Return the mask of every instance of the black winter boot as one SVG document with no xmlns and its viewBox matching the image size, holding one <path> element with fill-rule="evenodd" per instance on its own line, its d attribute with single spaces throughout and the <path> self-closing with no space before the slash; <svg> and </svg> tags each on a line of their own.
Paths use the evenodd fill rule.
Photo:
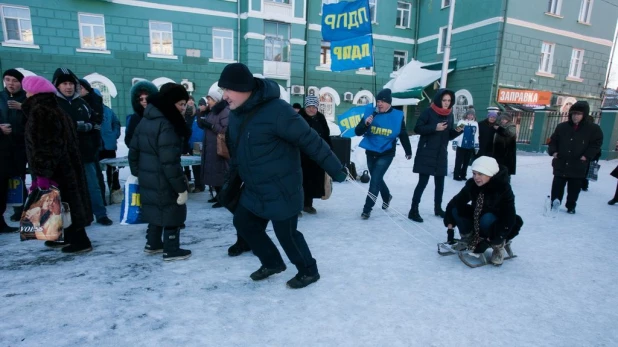
<svg viewBox="0 0 618 347">
<path fill-rule="evenodd" d="M 238 256 L 245 252 L 251 251 L 251 249 L 248 243 L 242 237 L 237 234 L 237 240 L 235 244 L 228 248 L 228 255 L 232 257 Z"/>
<path fill-rule="evenodd" d="M 441 205 L 440 203 L 435 203 L 434 208 L 434 213 L 435 215 L 441 217 L 439 218 L 444 218 L 445 216 L 445 212 L 446 211 L 442 210 Z"/>
<path fill-rule="evenodd" d="M 422 223 L 424 221 L 420 215 L 419 212 L 418 208 L 418 204 L 414 203 L 413 204 L 408 214 L 408 218 L 416 222 Z"/>
<path fill-rule="evenodd" d="M 177 226 L 176 228 L 165 228 L 163 231 L 164 242 L 163 247 L 163 260 L 166 261 L 183 260 L 188 258 L 192 255 L 190 250 L 181 249 L 179 245 L 179 236 L 180 230 Z"/>
<path fill-rule="evenodd" d="M 151 254 L 162 253 L 164 245 L 162 239 L 163 232 L 163 228 L 158 226 L 153 225 L 149 225 L 147 230 L 147 234 L 146 236 L 147 242 L 144 248 L 144 252 Z"/>
</svg>

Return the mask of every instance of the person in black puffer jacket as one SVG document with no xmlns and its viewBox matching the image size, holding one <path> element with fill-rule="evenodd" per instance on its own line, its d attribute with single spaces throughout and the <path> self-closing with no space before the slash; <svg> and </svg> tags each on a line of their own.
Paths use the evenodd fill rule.
<svg viewBox="0 0 618 347">
<path fill-rule="evenodd" d="M 181 225 L 185 222 L 187 213 L 186 202 L 188 198 L 188 184 L 181 165 L 181 155 L 184 143 L 190 135 L 190 130 L 186 126 L 183 115 L 189 95 L 183 86 L 173 83 L 167 83 L 161 87 L 161 91 L 148 97 L 148 105 L 131 141 L 129 153 L 130 172 L 139 179 L 143 218 L 148 222 L 147 241 L 144 251 L 151 254 L 163 252 L 163 261 L 178 260 L 190 257 L 191 251 L 179 248 L 179 234 Z"/>
<path fill-rule="evenodd" d="M 152 95 L 158 92 L 157 87 L 151 82 L 146 80 L 142 80 L 133 85 L 130 91 L 131 104 L 134 112 L 126 117 L 125 142 L 126 146 L 129 147 L 135 130 L 142 119 L 144 111 L 148 104 L 147 100 L 149 95 Z"/>
<path fill-rule="evenodd" d="M 460 250 L 467 248 L 476 253 L 483 253 L 490 245 L 493 249 L 491 261 L 494 265 L 501 265 L 503 261 L 503 249 L 506 242 L 510 242 L 518 233 L 523 223 L 522 218 L 516 215 L 515 198 L 509 182 L 509 176 L 508 169 L 504 166 L 499 166 L 494 158 L 483 156 L 476 159 L 472 166 L 473 178 L 469 179 L 459 193 L 453 197 L 447 205 L 443 224 L 448 228 L 449 241 L 453 241 L 454 227 L 458 228 L 461 239 L 458 244 Z"/>
<path fill-rule="evenodd" d="M 444 217 L 444 212 L 441 207 L 445 176 L 447 175 L 448 157 L 447 149 L 449 141 L 459 136 L 464 127 L 455 129 L 452 108 L 455 98 L 454 92 L 447 89 L 440 89 L 434 97 L 431 107 L 423 111 L 414 128 L 414 133 L 421 134 L 412 172 L 419 173 L 419 180 L 414 192 L 411 209 L 407 217 L 416 222 L 424 222 L 419 212 L 419 205 L 430 176 L 434 176 L 435 189 L 434 198 L 434 212 L 436 216 Z"/>
<path fill-rule="evenodd" d="M 303 173 L 303 181 L 304 203 L 303 211 L 310 214 L 316 214 L 317 212 L 313 205 L 313 199 L 319 199 L 325 195 L 325 171 L 314 161 L 306 154 L 301 153 L 301 165 Z M 314 96 L 307 96 L 305 102 L 305 109 L 300 109 L 299 113 L 312 129 L 316 131 L 321 138 L 332 148 L 330 137 L 330 131 L 324 115 L 318 111 L 319 105 L 319 99 Z"/>
<path fill-rule="evenodd" d="M 564 194 L 565 187 L 568 183 L 567 199 L 565 206 L 569 214 L 574 214 L 579 194 L 590 163 L 598 155 L 603 142 L 603 134 L 601 129 L 598 125 L 588 122 L 589 106 L 586 101 L 579 101 L 572 105 L 569 111 L 569 121 L 558 124 L 551 137 L 548 149 L 548 154 L 554 157 L 552 164 L 554 177 L 551 190 L 551 202 L 558 200 L 561 204 Z"/>
</svg>

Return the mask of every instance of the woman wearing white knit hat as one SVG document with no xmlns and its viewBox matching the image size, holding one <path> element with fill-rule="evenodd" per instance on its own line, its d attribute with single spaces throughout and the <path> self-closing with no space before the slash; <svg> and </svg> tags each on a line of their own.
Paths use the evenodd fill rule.
<svg viewBox="0 0 618 347">
<path fill-rule="evenodd" d="M 499 166 L 495 159 L 487 156 L 481 156 L 475 160 L 472 166 L 473 178 L 468 180 L 460 192 L 451 199 L 447 206 L 444 221 L 447 230 L 449 243 L 454 243 L 454 226 L 458 228 L 461 239 L 456 246 L 463 250 L 467 248 L 478 254 L 491 247 L 493 251 L 490 262 L 495 265 L 501 265 L 504 259 L 503 250 L 506 242 L 510 243 L 512 239 L 517 235 L 523 223 L 521 217 L 516 214 L 515 199 L 509 180 L 509 172 L 505 166 Z"/>
</svg>

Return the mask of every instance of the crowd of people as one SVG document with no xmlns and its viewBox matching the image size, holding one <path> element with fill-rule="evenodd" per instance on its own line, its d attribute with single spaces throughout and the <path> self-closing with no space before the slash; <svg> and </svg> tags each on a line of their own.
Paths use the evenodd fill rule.
<svg viewBox="0 0 618 347">
<path fill-rule="evenodd" d="M 231 257 L 253 250 L 261 266 L 249 276 L 257 282 L 287 269 L 279 250 L 266 233 L 266 226 L 271 221 L 278 241 L 298 273 L 286 283 L 290 288 L 302 288 L 320 279 L 318 266 L 302 233 L 296 229 L 302 213 L 317 214 L 312 201 L 329 195 L 329 181 L 344 182 L 350 175 L 332 150 L 329 127 L 315 96 L 307 96 L 303 105 L 291 105 L 280 99 L 279 85 L 267 79 L 255 78 L 245 65 L 235 62 L 224 67 L 218 82 L 219 90 L 212 90 L 197 101 L 179 84 L 167 83 L 159 89 L 149 81 L 140 81 L 131 88 L 130 97 L 133 113 L 126 118 L 125 143 L 129 149 L 130 172 L 139 180 L 143 218 L 148 224 L 144 253 L 161 254 L 164 261 L 187 259 L 192 251 L 180 247 L 180 232 L 185 224 L 189 192 L 203 193 L 208 185 L 213 191 L 212 208 L 227 207 L 232 213 L 238 240 L 227 250 Z M 16 176 L 25 181 L 27 167 L 32 177 L 31 190 L 58 187 L 62 201 L 69 204 L 72 223 L 64 232 L 64 240 L 44 242 L 47 247 L 60 248 L 66 253 L 84 253 L 93 249 L 85 228 L 94 222 L 107 226 L 114 224 L 107 216 L 105 193 L 107 183 L 113 202 L 117 202 L 122 193 L 117 170 L 108 168 L 104 180 L 99 161 L 106 158 L 115 158 L 121 123 L 111 109 L 104 105 L 99 91 L 68 69 L 58 68 L 50 81 L 40 76 L 24 76 L 14 68 L 3 73 L 4 90 L 0 95 L 0 181 L 5 182 Z M 431 175 L 435 181 L 434 214 L 444 221 L 450 242 L 457 227 L 460 237 L 457 247 L 479 254 L 492 247 L 492 264 L 502 265 L 504 248 L 518 233 L 524 221 L 516 214 L 515 197 L 510 182 L 516 171 L 516 127 L 511 116 L 491 107 L 485 120 L 477 122 L 474 108 L 467 109 L 464 119 L 455 122 L 452 110 L 455 94 L 447 89 L 440 89 L 416 123 L 413 131 L 420 136 L 412 170 L 419 176 L 408 218 L 423 223 L 418 207 Z M 554 179 L 550 195 L 555 208 L 559 208 L 567 185 L 566 209 L 573 213 L 591 161 L 598 160 L 603 136 L 600 127 L 589 120 L 589 104 L 579 101 L 572 106 L 568 121 L 558 125 L 551 138 L 548 153 L 553 156 Z M 364 137 L 359 146 L 365 149 L 370 180 L 368 191 L 360 217 L 368 220 L 379 195 L 385 211 L 394 197 L 383 179 L 396 154 L 397 140 L 401 142 L 406 160 L 412 159 L 413 153 L 403 113 L 392 106 L 391 90 L 385 89 L 376 94 L 376 110 L 363 118 L 355 128 L 355 135 Z M 442 208 L 444 181 L 448 173 L 448 143 L 453 140 L 456 156 L 453 180 L 465 182 L 464 187 Z M 183 168 L 181 156 L 200 154 L 201 164 Z M 0 212 L 4 214 L 6 207 L 7 184 L 0 184 Z M 3 217 L 0 221 L 0 232 L 14 232 L 19 229 L 9 226 Z M 10 221 L 19 222 L 24 207 L 15 207 Z M 618 188 L 609 205 L 618 204 Z M 472 179 L 466 178 L 471 163 Z M 618 178 L 618 168 L 611 174 Z"/>
</svg>

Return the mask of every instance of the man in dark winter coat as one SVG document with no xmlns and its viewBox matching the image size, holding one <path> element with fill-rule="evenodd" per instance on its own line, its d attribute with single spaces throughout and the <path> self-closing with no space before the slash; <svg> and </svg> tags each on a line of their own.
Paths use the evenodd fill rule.
<svg viewBox="0 0 618 347">
<path fill-rule="evenodd" d="M 78 79 L 71 70 L 64 68 L 59 68 L 55 71 L 52 82 L 58 90 L 56 94 L 60 108 L 68 114 L 74 122 L 78 135 L 80 154 L 85 173 L 92 206 L 92 210 L 96 218 L 97 223 L 108 226 L 114 223 L 108 218 L 107 213 L 102 196 L 97 173 L 100 170 L 98 162 L 98 152 L 101 143 L 100 134 L 100 128 L 102 120 L 102 113 L 93 112 L 87 104 L 85 100 L 80 97 L 81 93 L 81 86 Z"/>
<path fill-rule="evenodd" d="M 143 251 L 153 254 L 163 252 L 163 261 L 186 259 L 191 255 L 191 251 L 179 248 L 179 232 L 186 219 L 187 212 L 186 203 L 188 196 L 188 187 L 181 163 L 181 155 L 184 144 L 190 133 L 186 126 L 183 115 L 189 95 L 183 86 L 173 83 L 167 83 L 161 87 L 161 92 L 149 96 L 149 104 L 144 112 L 143 118 L 136 129 L 130 145 L 129 158 L 131 173 L 139 178 L 143 220 L 148 221 L 147 243 Z"/>
<path fill-rule="evenodd" d="M 479 150 L 476 157 L 485 156 L 492 156 L 493 152 L 494 139 L 496 131 L 498 112 L 498 108 L 493 107 L 488 110 L 487 118 L 479 123 Z"/>
<path fill-rule="evenodd" d="M 9 69 L 3 73 L 3 79 L 5 86 L 4 90 L 0 94 L 0 233 L 7 232 L 14 232 L 19 229 L 7 225 L 4 219 L 3 215 L 6 209 L 7 190 L 9 179 L 18 176 L 25 182 L 26 160 L 24 133 L 24 123 L 23 114 L 21 106 L 26 98 L 26 93 L 23 91 L 21 83 L 24 77 L 17 69 Z M 18 221 L 21 216 L 22 206 L 15 208 L 11 220 Z"/>
<path fill-rule="evenodd" d="M 317 212 L 313 205 L 313 199 L 325 196 L 325 171 L 304 152 L 301 155 L 301 163 L 303 175 L 303 182 L 304 204 L 303 211 L 310 214 L 316 214 Z M 298 112 L 314 131 L 332 148 L 330 137 L 330 131 L 324 115 L 318 111 L 319 105 L 319 99 L 315 96 L 307 96 L 305 100 L 305 109 L 301 108 Z"/>
<path fill-rule="evenodd" d="M 569 109 L 569 120 L 558 125 L 551 137 L 548 149 L 548 154 L 553 157 L 552 164 L 554 177 L 551 192 L 552 209 L 558 208 L 563 199 L 565 187 L 568 182 L 568 188 L 566 206 L 568 213 L 574 214 L 577 200 L 591 160 L 595 158 L 599 152 L 603 141 L 603 134 L 601 129 L 598 125 L 588 122 L 586 118 L 589 114 L 589 104 L 585 101 L 578 101 Z"/>
<path fill-rule="evenodd" d="M 412 171 L 419 174 L 419 181 L 414 191 L 411 209 L 408 214 L 408 218 L 417 222 L 424 222 L 419 212 L 419 205 L 430 176 L 434 176 L 435 189 L 434 198 L 434 214 L 443 218 L 444 212 L 441 207 L 444 187 L 444 179 L 447 174 L 448 158 L 447 148 L 449 141 L 459 136 L 464 127 L 455 128 L 452 108 L 455 98 L 454 92 L 447 89 L 440 89 L 436 94 L 430 107 L 423 112 L 415 125 L 414 132 L 421 135 Z"/>
<path fill-rule="evenodd" d="M 143 116 L 144 111 L 148 104 L 147 100 L 149 95 L 152 95 L 158 92 L 157 87 L 149 81 L 144 80 L 138 82 L 131 87 L 130 93 L 131 103 L 134 113 L 126 117 L 125 139 L 124 140 L 127 147 L 129 147 L 132 139 L 133 134 L 137 126 L 140 122 Z"/>
<path fill-rule="evenodd" d="M 254 253 L 260 260 L 262 266 L 250 276 L 253 280 L 258 281 L 285 270 L 286 266 L 277 248 L 266 233 L 266 227 L 270 219 L 280 244 L 298 270 L 298 274 L 286 284 L 292 288 L 302 288 L 320 279 L 316 263 L 302 234 L 297 230 L 298 214 L 303 208 L 302 174 L 299 151 L 305 152 L 337 181 L 342 182 L 347 176 L 342 165 L 325 141 L 284 101 L 280 99 L 279 87 L 274 81 L 255 78 L 244 64 L 234 63 L 226 66 L 222 72 L 218 84 L 224 90 L 223 99 L 227 101 L 231 110 L 228 129 L 231 155 L 230 172 L 237 172 L 244 183 L 239 203 L 234 212 L 234 225 L 239 233 L 249 244 Z"/>
<path fill-rule="evenodd" d="M 506 166 L 510 175 L 516 175 L 516 126 L 513 122 L 512 116 L 505 113 L 500 116 L 498 121 L 494 126 L 495 132 L 493 144 L 493 152 L 491 156 L 496 159 L 496 160 L 500 166 Z"/>
</svg>

